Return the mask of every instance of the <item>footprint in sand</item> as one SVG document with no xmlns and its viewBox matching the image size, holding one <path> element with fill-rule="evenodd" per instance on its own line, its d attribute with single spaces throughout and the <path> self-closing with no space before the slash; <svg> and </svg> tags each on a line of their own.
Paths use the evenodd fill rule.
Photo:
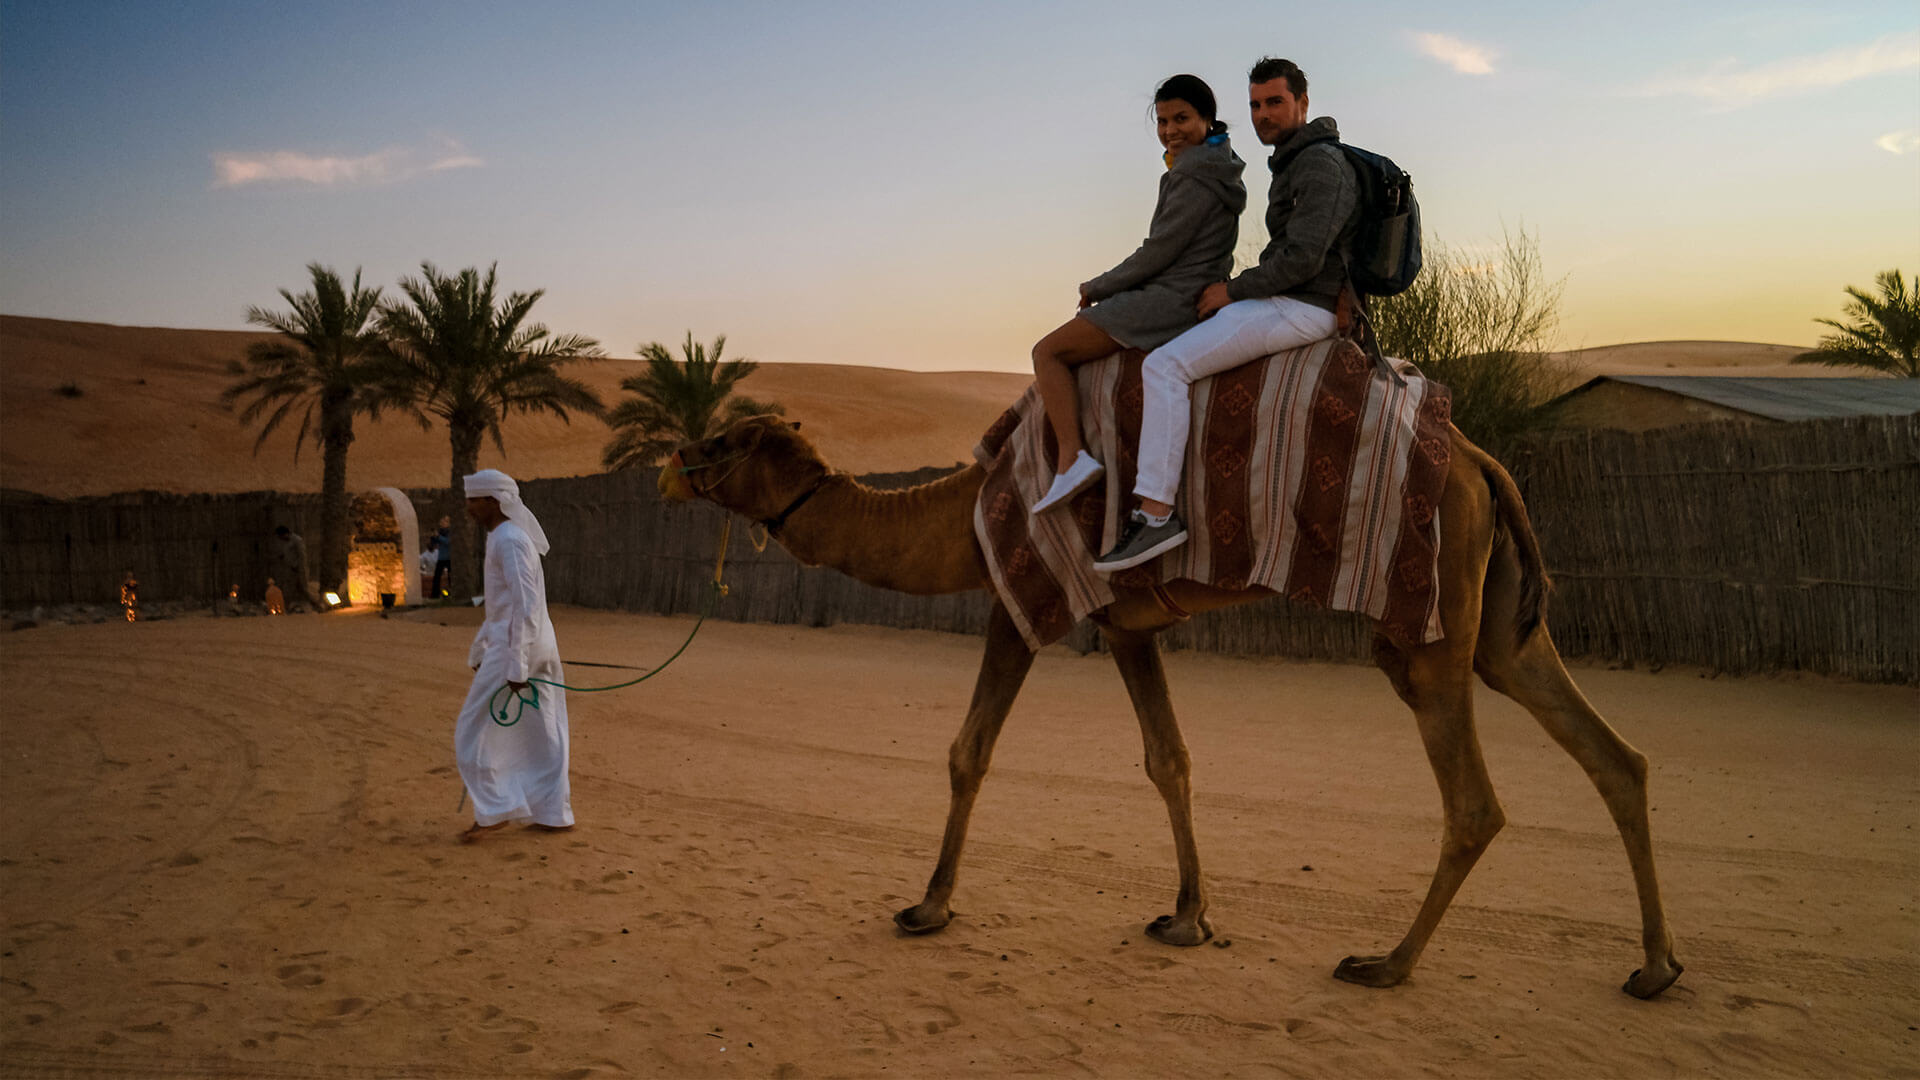
<svg viewBox="0 0 1920 1080">
<path fill-rule="evenodd" d="M 452 994 L 424 991 L 414 991 L 401 996 L 399 1002 L 407 1012 L 417 1014 L 434 1014 L 467 1004 L 469 999 Z"/>
<path fill-rule="evenodd" d="M 504 1009 L 494 1005 L 487 1005 L 479 1008 L 474 1026 L 479 1030 L 488 1033 L 523 1037 L 537 1034 L 541 1029 L 538 1023 L 529 1019 L 507 1015 Z"/>
<path fill-rule="evenodd" d="M 1212 1014 L 1161 1013 L 1158 1017 L 1166 1027 L 1183 1033 L 1207 1037 L 1254 1032 L 1266 1032 L 1275 1030 L 1275 1025 L 1249 1021 L 1234 1021 Z"/>
<path fill-rule="evenodd" d="M 531 925 L 529 920 L 515 916 L 498 916 L 481 919 L 471 924 L 471 931 L 482 938 L 504 936 L 519 934 Z M 460 931 L 470 929 L 466 924 L 456 924 L 452 929 Z"/>
<path fill-rule="evenodd" d="M 557 1080 L 590 1080 L 595 1077 L 608 1076 L 630 1076 L 629 1070 L 618 1062 L 607 1059 L 598 1059 L 586 1065 L 566 1070 L 555 1074 Z"/>
<path fill-rule="evenodd" d="M 120 1031 L 131 1034 L 170 1034 L 176 1024 L 185 1023 L 208 1013 L 210 1007 L 200 1001 L 179 998 L 144 1001 L 115 1019 L 114 1024 Z"/>
<path fill-rule="evenodd" d="M 54 1001 L 34 1000 L 14 1007 L 14 1013 L 25 1026 L 35 1026 L 62 1015 L 66 1011 L 64 1007 Z"/>
<path fill-rule="evenodd" d="M 374 1006 L 363 998 L 349 997 L 328 1002 L 316 1008 L 305 1022 L 306 1026 L 324 1028 L 339 1027 L 359 1022 L 372 1013 Z"/>
<path fill-rule="evenodd" d="M 284 965 L 274 970 L 274 974 L 283 986 L 293 989 L 308 989 L 321 984 L 326 980 L 316 965 L 299 963 Z"/>
<path fill-rule="evenodd" d="M 957 1013 L 945 1006 L 928 1002 L 908 1002 L 903 1009 L 886 1018 L 871 1012 L 856 1014 L 876 1027 L 878 1039 L 871 1037 L 860 1041 L 870 1044 L 882 1041 L 887 1044 L 899 1044 L 902 1040 L 902 1033 L 937 1035 L 956 1027 L 961 1023 Z"/>
</svg>

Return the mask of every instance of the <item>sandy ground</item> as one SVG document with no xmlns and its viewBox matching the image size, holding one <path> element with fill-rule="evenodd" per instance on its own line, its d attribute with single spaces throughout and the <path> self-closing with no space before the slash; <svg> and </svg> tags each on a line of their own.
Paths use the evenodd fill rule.
<svg viewBox="0 0 1920 1080">
<path fill-rule="evenodd" d="M 255 435 L 217 402 L 249 344 L 266 336 L 258 333 L 142 328 L 0 315 L 0 486 L 63 497 L 141 490 L 204 492 L 319 490 L 320 460 L 310 447 L 296 461 L 290 430 L 274 435 L 254 454 Z M 750 397 L 781 402 L 835 466 L 849 472 L 898 471 L 968 460 L 979 436 L 1032 382 L 1025 370 L 923 373 L 890 369 L 767 362 L 741 386 Z M 1575 383 L 1596 374 L 1720 374 L 1826 376 L 1836 370 L 1787 363 L 1800 350 L 1784 345 L 1683 341 L 1611 346 L 1559 354 Z M 349 488 L 437 486 L 447 484 L 450 453 L 444 427 L 425 432 L 409 419 L 359 420 L 349 462 Z M 504 426 L 509 456 L 504 458 L 488 443 L 480 465 L 505 468 L 524 479 L 596 473 L 610 431 L 596 418 L 559 419 L 512 417 Z M 577 366 L 572 370 L 611 403 L 622 396 L 618 383 L 642 368 L 631 358 Z"/>
<path fill-rule="evenodd" d="M 1391 946 L 1410 919 L 1437 853 L 1438 803 L 1410 717 L 1370 668 L 1172 655 L 1168 667 L 1195 761 L 1196 810 L 1220 946 L 1178 950 L 1144 939 L 1142 924 L 1172 905 L 1172 845 L 1119 681 L 1105 658 L 1043 653 L 1011 720 L 981 799 L 949 930 L 924 939 L 898 936 L 888 917 L 920 896 L 946 811 L 945 750 L 966 705 L 980 645 L 964 637 L 894 630 L 710 624 L 679 664 L 637 690 L 572 697 L 575 833 L 510 830 L 461 847 L 449 719 L 463 692 L 468 626 L 362 614 L 41 628 L 8 635 L 0 662 L 12 698 L 0 740 L 0 774 L 14 811 L 1 819 L 0 1074 L 42 1076 L 450 1077 L 461 1076 L 1919 1076 L 1920 693 L 1807 679 L 1710 680 L 1688 672 L 1576 671 L 1590 698 L 1653 762 L 1656 844 L 1684 978 L 1660 1000 L 1639 1003 L 1617 989 L 1639 958 L 1628 866 L 1601 804 L 1572 763 L 1513 705 L 1482 695 L 1482 738 L 1511 823 L 1468 882 L 1411 982 L 1380 992 L 1329 978 L 1341 955 Z M 689 620 L 561 610 L 558 631 L 568 658 L 645 664 L 671 653 Z M 616 673 L 577 667 L 582 683 Z"/>
</svg>

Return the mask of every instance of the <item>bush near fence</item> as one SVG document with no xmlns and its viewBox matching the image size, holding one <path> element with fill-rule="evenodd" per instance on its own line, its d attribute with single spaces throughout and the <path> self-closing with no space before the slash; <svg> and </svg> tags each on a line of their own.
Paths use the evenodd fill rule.
<svg viewBox="0 0 1920 1080">
<path fill-rule="evenodd" d="M 1731 673 L 1801 670 L 1874 681 L 1920 683 L 1920 416 L 1765 425 L 1715 424 L 1657 431 L 1564 433 L 1525 444 L 1512 461 L 1556 582 L 1549 623 L 1563 653 L 1642 665 L 1689 664 Z M 272 526 L 286 522 L 317 544 L 318 496 L 265 493 L 195 496 L 139 494 L 58 502 L 10 492 L 0 504 L 0 608 L 69 602 L 111 603 L 120 573 L 131 566 L 141 577 L 143 599 L 212 599 L 236 581 L 248 596 L 264 584 Z M 554 544 L 545 566 L 552 603 L 668 614 L 702 610 L 724 515 L 708 503 L 662 504 L 649 471 L 524 482 L 521 490 Z M 756 552 L 746 523 L 736 520 L 726 562 L 730 594 L 715 607 L 716 618 L 808 625 L 849 622 L 968 633 L 983 632 L 990 602 L 985 592 L 919 598 L 866 586 L 832 570 L 803 568 L 775 542 Z M 1202 615 L 1162 635 L 1165 646 L 1237 655 L 1359 660 L 1368 655 L 1372 631 L 1361 617 L 1309 610 L 1275 599 Z M 948 472 L 938 468 L 862 478 L 875 487 L 904 487 Z M 424 523 L 446 511 L 446 491 L 409 491 Z M 1098 647 L 1097 633 L 1083 624 L 1066 641 L 1083 652 Z"/>
</svg>

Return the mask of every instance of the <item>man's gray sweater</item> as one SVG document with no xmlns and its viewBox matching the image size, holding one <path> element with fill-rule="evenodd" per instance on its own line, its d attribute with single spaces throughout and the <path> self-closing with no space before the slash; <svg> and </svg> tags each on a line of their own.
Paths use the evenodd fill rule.
<svg viewBox="0 0 1920 1080">
<path fill-rule="evenodd" d="M 1347 254 L 1355 227 L 1358 198 L 1357 177 L 1337 144 L 1339 132 L 1333 117 L 1319 117 L 1292 132 L 1275 147 L 1269 165 L 1285 160 L 1285 165 L 1272 176 L 1265 222 L 1270 239 L 1257 265 L 1227 281 L 1227 291 L 1233 301 L 1285 295 L 1333 311 L 1347 277 Z"/>
</svg>

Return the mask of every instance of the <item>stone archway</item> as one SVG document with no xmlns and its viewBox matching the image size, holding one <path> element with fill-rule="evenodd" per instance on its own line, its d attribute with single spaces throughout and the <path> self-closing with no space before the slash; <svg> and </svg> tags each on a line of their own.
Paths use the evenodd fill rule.
<svg viewBox="0 0 1920 1080">
<path fill-rule="evenodd" d="M 351 539 L 348 558 L 347 590 L 350 603 L 379 606 L 382 593 L 394 593 L 396 607 L 416 602 L 424 594 L 419 584 L 420 537 L 416 516 L 411 500 L 399 488 L 383 487 L 354 496 L 350 506 Z"/>
</svg>

